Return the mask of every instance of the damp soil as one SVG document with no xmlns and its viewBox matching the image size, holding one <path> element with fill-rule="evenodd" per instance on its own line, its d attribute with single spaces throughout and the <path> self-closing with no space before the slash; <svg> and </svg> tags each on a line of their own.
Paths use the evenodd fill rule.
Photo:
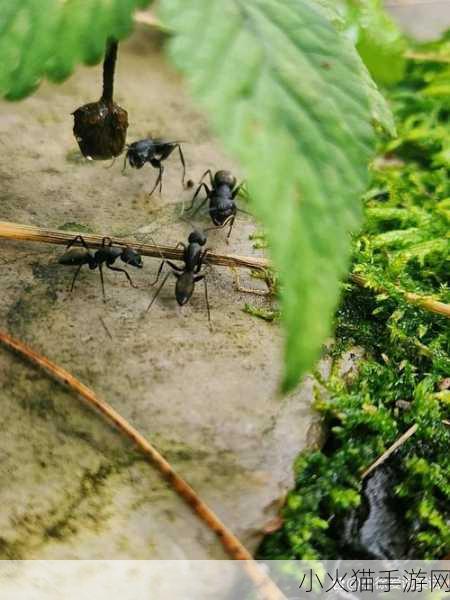
<svg viewBox="0 0 450 600">
<path fill-rule="evenodd" d="M 257 547 L 265 524 L 276 514 L 279 499 L 293 485 L 292 462 L 296 454 L 317 438 L 311 406 L 314 382 L 308 377 L 296 393 L 281 401 L 277 393 L 281 364 L 281 335 L 277 325 L 253 318 L 242 311 L 246 301 L 270 309 L 269 300 L 237 292 L 232 272 L 214 267 L 208 275 L 213 332 L 209 332 L 203 292 L 197 289 L 189 305 L 180 310 L 173 297 L 173 281 L 166 286 L 149 314 L 144 315 L 152 293 L 149 287 L 160 263 L 146 258 L 143 270 L 131 272 L 138 289 L 131 289 L 121 273 L 106 273 L 107 303 L 102 302 L 99 273 L 83 269 L 72 295 L 67 292 L 74 271 L 58 264 L 61 247 L 0 240 L 0 327 L 68 369 L 99 394 L 153 442 L 250 549 Z M 0 558 L 223 558 L 220 545 L 128 442 L 70 394 L 16 356 L 0 348 Z M 79 106 L 99 98 L 101 86 L 101 67 L 81 68 L 61 87 L 44 83 L 35 95 L 17 104 L 0 102 L 0 220 L 39 226 L 102 233 L 173 244 L 186 238 L 191 226 L 179 218 L 182 201 L 188 201 L 193 191 L 181 190 L 181 169 L 175 155 L 167 161 L 162 195 L 147 196 L 157 174 L 151 167 L 121 172 L 123 162 L 88 162 L 81 156 L 72 133 L 72 112 Z M 240 173 L 212 134 L 203 115 L 195 109 L 179 77 L 168 65 L 161 51 L 161 40 L 141 28 L 119 49 L 115 100 L 129 112 L 128 142 L 151 135 L 183 140 L 188 176 L 196 182 L 206 169 L 230 168 Z M 222 230 L 209 235 L 209 246 L 216 251 L 261 255 L 248 238 L 256 226 L 247 215 L 238 218 L 228 247 Z M 256 285 L 245 274 L 243 284 Z"/>
</svg>

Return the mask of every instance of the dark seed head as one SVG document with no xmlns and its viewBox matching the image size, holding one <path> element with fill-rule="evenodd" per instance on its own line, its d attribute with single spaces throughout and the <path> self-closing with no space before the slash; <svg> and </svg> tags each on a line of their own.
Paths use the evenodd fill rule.
<svg viewBox="0 0 450 600">
<path fill-rule="evenodd" d="M 82 153 L 85 157 L 97 160 L 106 160 L 118 156 L 122 152 L 125 145 L 128 122 L 128 113 L 118 105 L 112 102 L 108 103 L 103 100 L 96 102 L 85 104 L 74 111 L 74 125 L 73 132 Z"/>
</svg>

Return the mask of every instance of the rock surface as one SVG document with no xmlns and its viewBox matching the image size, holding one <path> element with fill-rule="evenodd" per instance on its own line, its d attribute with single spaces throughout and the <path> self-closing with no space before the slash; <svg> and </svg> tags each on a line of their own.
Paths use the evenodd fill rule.
<svg viewBox="0 0 450 600">
<path fill-rule="evenodd" d="M 307 442 L 307 432 L 315 418 L 310 411 L 313 383 L 309 378 L 298 392 L 283 401 L 276 394 L 279 379 L 281 335 L 277 327 L 242 313 L 244 302 L 265 305 L 266 299 L 236 292 L 231 272 L 213 268 L 208 279 L 214 332 L 209 332 L 201 286 L 189 305 L 180 310 L 173 297 L 173 282 L 169 282 L 149 314 L 144 315 L 151 293 L 148 284 L 154 277 L 160 262 L 145 258 L 142 271 L 129 270 L 140 289 L 131 289 L 121 273 L 106 272 L 107 303 L 103 303 L 98 272 L 83 268 L 72 296 L 67 291 L 74 271 L 57 263 L 62 247 L 0 240 L 1 285 L 0 326 L 73 373 L 110 403 L 154 443 L 247 546 L 254 550 L 264 525 L 275 515 L 276 501 L 292 484 L 292 461 Z M 225 557 L 216 539 L 122 437 L 70 394 L 16 356 L 0 348 L 0 458 L 0 558 L 131 558 L 197 559 Z M 108 170 L 108 163 L 84 161 L 72 135 L 72 110 L 100 94 L 100 68 L 81 68 L 62 86 L 42 85 L 38 93 L 18 104 L 0 103 L 0 135 L 3 159 L 0 164 L 0 220 L 72 230 L 82 229 L 175 244 L 187 236 L 191 226 L 178 218 L 182 200 L 188 201 L 193 191 L 182 192 L 180 167 L 175 156 L 167 162 L 162 196 L 147 197 L 158 172 L 149 167 L 121 172 L 121 158 Z M 208 129 L 204 118 L 193 108 L 180 79 L 165 62 L 157 40 L 150 37 L 147 29 L 138 31 L 119 51 L 115 98 L 129 113 L 128 142 L 153 134 L 187 141 L 184 147 L 189 177 L 196 181 L 207 168 L 233 168 Z M 248 238 L 256 226 L 246 215 L 236 223 L 228 249 L 223 231 L 210 232 L 209 247 L 246 255 L 255 253 Z"/>
<path fill-rule="evenodd" d="M 411 36 L 421 41 L 426 41 L 433 40 L 450 27 L 450 8 L 448 0 L 422 0 L 418 1 L 410 0 L 385 0 L 384 4 L 386 8 L 406 33 Z"/>
</svg>

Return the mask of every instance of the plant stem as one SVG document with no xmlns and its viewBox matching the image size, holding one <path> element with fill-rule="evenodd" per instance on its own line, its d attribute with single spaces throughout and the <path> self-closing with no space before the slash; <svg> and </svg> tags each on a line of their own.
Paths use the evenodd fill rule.
<svg viewBox="0 0 450 600">
<path fill-rule="evenodd" d="M 407 441 L 418 429 L 418 425 L 414 424 L 393 443 L 386 451 L 365 470 L 361 475 L 361 479 L 365 479 L 372 471 L 385 462 L 388 457 L 397 449 Z"/>
<path fill-rule="evenodd" d="M 450 63 L 450 54 L 444 54 L 436 53 L 407 51 L 404 55 L 407 59 L 418 61 L 444 63 Z"/>
<path fill-rule="evenodd" d="M 87 244 L 93 248 L 100 248 L 103 237 L 109 237 L 116 246 L 130 246 L 137 249 L 142 255 L 157 258 L 166 258 L 174 260 L 183 260 L 183 250 L 169 246 L 149 244 L 139 244 L 132 240 L 117 238 L 109 235 L 87 234 L 80 232 L 70 232 L 0 221 L 0 238 L 38 242 L 61 245 L 66 245 L 78 235 L 82 236 Z M 220 266 L 265 270 L 271 268 L 271 263 L 268 259 L 260 257 L 251 257 L 228 254 L 219 254 L 211 251 L 207 254 L 205 262 Z M 450 318 L 450 305 L 431 298 L 399 289 L 399 293 L 403 295 L 406 302 L 416 305 L 428 311 Z M 374 288 L 370 287 L 368 281 L 359 274 L 352 273 L 348 276 L 352 282 L 361 287 L 371 289 L 376 293 L 384 293 L 387 291 L 381 287 Z"/>
<path fill-rule="evenodd" d="M 78 235 L 82 236 L 88 246 L 95 248 L 101 247 L 103 238 L 109 237 L 114 245 L 123 246 L 130 246 L 136 249 L 144 256 L 149 256 L 155 258 L 166 258 L 174 260 L 183 260 L 183 251 L 172 246 L 148 244 L 140 244 L 133 240 L 113 237 L 108 234 L 101 235 L 76 232 L 61 231 L 0 221 L 0 238 L 38 242 L 61 245 L 66 245 Z M 266 269 L 270 267 L 269 261 L 265 258 L 249 257 L 234 255 L 222 255 L 209 251 L 205 259 L 207 263 L 228 267 L 238 267 L 252 269 Z"/>
<path fill-rule="evenodd" d="M 404 298 L 408 303 L 416 305 L 430 312 L 433 312 L 450 318 L 450 305 L 440 302 L 428 297 L 398 289 L 398 292 L 403 295 Z M 372 288 L 364 277 L 358 274 L 352 273 L 350 276 L 351 281 L 361 287 L 371 289 L 376 293 L 387 293 L 387 290 L 380 286 L 381 287 Z"/>
<path fill-rule="evenodd" d="M 112 105 L 113 99 L 114 76 L 118 45 L 116 41 L 112 40 L 108 40 L 106 52 L 103 67 L 103 91 L 101 99 L 107 103 Z"/>
<path fill-rule="evenodd" d="M 177 473 L 166 459 L 125 419 L 111 406 L 100 398 L 91 390 L 66 370 L 35 351 L 23 343 L 4 332 L 0 331 L 0 341 L 10 349 L 15 351 L 46 371 L 50 375 L 60 383 L 67 386 L 91 406 L 97 410 L 121 432 L 131 440 L 150 460 L 170 485 L 184 500 L 198 516 L 217 536 L 226 551 L 232 559 L 244 561 L 243 566 L 248 575 L 267 600 L 281 600 L 286 598 L 270 578 L 266 576 L 253 559 L 250 553 L 239 540 L 221 521 L 208 505 L 200 498 L 189 484 Z"/>
</svg>

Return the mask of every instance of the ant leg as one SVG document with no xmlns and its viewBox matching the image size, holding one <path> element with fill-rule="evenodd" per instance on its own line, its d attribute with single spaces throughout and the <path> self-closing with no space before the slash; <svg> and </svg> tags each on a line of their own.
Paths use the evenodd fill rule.
<svg viewBox="0 0 450 600">
<path fill-rule="evenodd" d="M 106 302 L 105 288 L 104 285 L 103 269 L 103 265 L 101 264 L 99 264 L 99 270 L 101 282 L 102 289 L 103 301 Z"/>
<path fill-rule="evenodd" d="M 206 203 L 208 201 L 209 197 L 208 195 L 198 206 L 192 214 L 192 217 L 194 217 Z"/>
<path fill-rule="evenodd" d="M 79 265 L 76 271 L 72 280 L 71 286 L 70 289 L 70 293 L 72 293 L 74 288 L 75 282 L 80 272 L 81 268 L 84 265 Z"/>
<path fill-rule="evenodd" d="M 190 207 L 188 208 L 186 212 L 188 212 L 192 210 L 194 206 L 195 201 L 201 189 L 204 188 L 206 192 L 206 197 L 197 208 L 193 214 L 193 216 L 195 215 L 206 202 L 208 199 L 210 195 L 211 191 L 205 183 L 200 183 L 192 199 Z M 183 208 L 183 213 L 184 211 L 184 206 Z"/>
<path fill-rule="evenodd" d="M 184 189 L 186 187 L 185 184 L 186 168 L 185 161 L 181 148 L 181 147 L 178 143 L 177 146 L 179 152 L 180 158 L 183 168 L 182 184 Z"/>
<path fill-rule="evenodd" d="M 208 318 L 208 322 L 211 332 L 212 330 L 212 325 L 211 321 L 210 308 L 208 296 L 207 282 L 206 277 L 205 275 L 200 275 L 196 277 L 195 277 L 194 281 L 197 282 L 203 280 L 204 284 L 205 299 L 207 311 Z"/>
<path fill-rule="evenodd" d="M 169 260 L 166 260 L 166 261 L 170 266 L 170 267 L 178 272 L 182 272 L 185 270 L 181 267 L 180 267 Z"/>
<path fill-rule="evenodd" d="M 152 306 L 157 297 L 162 289 L 168 278 L 170 276 L 171 272 L 169 272 L 165 277 L 153 297 L 151 301 L 146 310 L 146 312 L 148 312 Z"/>
<path fill-rule="evenodd" d="M 214 186 L 214 182 L 212 173 L 211 169 L 207 169 L 202 176 L 199 182 L 200 183 L 202 183 L 203 180 L 208 173 L 210 178 L 210 183 L 212 187 Z"/>
<path fill-rule="evenodd" d="M 212 230 L 218 230 L 230 225 L 228 233 L 226 237 L 226 241 L 228 245 L 235 218 L 235 214 L 232 214 L 220 225 L 208 228 L 204 230 L 206 232 Z"/>
<path fill-rule="evenodd" d="M 108 167 L 105 168 L 108 169 L 112 168 L 115 163 L 116 159 L 116 157 L 114 157 L 111 163 Z"/>
<path fill-rule="evenodd" d="M 164 167 L 161 163 L 160 168 L 160 172 L 159 178 L 160 180 L 159 193 L 161 196 L 162 190 L 162 180 L 164 171 Z"/>
<path fill-rule="evenodd" d="M 126 276 L 131 286 L 131 287 L 136 288 L 138 287 L 133 283 L 133 282 L 130 275 L 129 274 L 125 269 L 120 268 L 111 266 L 107 264 L 106 263 L 106 267 L 111 270 L 119 272 L 123 272 Z"/>
<path fill-rule="evenodd" d="M 199 273 L 202 267 L 205 263 L 205 260 L 207 255 L 210 250 L 209 248 L 206 248 L 200 255 L 197 266 L 196 266 L 194 271 L 195 273 Z M 206 265 L 204 266 L 208 266 L 210 265 Z"/>
<path fill-rule="evenodd" d="M 156 278 L 150 285 L 150 287 L 153 287 L 158 281 L 162 271 L 163 267 L 166 263 L 170 265 L 172 269 L 176 270 L 178 272 L 182 272 L 184 269 L 176 265 L 170 261 L 166 259 L 163 259 L 163 260 L 160 264 L 157 274 Z"/>
<path fill-rule="evenodd" d="M 155 183 L 154 186 L 149 194 L 150 197 L 154 192 L 158 185 L 159 183 L 160 185 L 160 194 L 162 190 L 162 176 L 164 168 L 163 168 L 161 164 L 158 164 L 160 165 L 156 168 L 159 168 L 159 173 Z"/>
<path fill-rule="evenodd" d="M 127 156 L 127 155 L 128 154 L 125 154 L 123 166 L 122 171 L 123 174 L 126 168 Z"/>
<path fill-rule="evenodd" d="M 87 250 L 88 250 L 88 248 L 84 239 L 81 235 L 78 235 L 70 241 L 66 248 L 67 249 L 68 249 L 78 241 L 80 242 L 83 247 Z"/>
<path fill-rule="evenodd" d="M 226 241 L 228 245 L 229 243 L 229 239 L 231 235 L 231 234 L 235 219 L 235 215 L 233 215 L 227 219 L 224 224 L 225 225 L 229 220 L 230 224 L 230 225 L 228 233 L 226 237 Z"/>
<path fill-rule="evenodd" d="M 249 212 L 245 210 L 238 207 L 236 207 L 236 210 L 244 214 L 251 216 L 253 216 L 252 213 Z"/>
<path fill-rule="evenodd" d="M 153 287 L 158 281 L 165 263 L 166 263 L 166 261 L 164 258 L 160 264 L 155 280 L 151 283 L 150 282 L 150 287 Z"/>
<path fill-rule="evenodd" d="M 242 182 L 233 190 L 232 195 L 232 199 L 236 199 L 235 198 L 239 193 L 241 189 L 244 184 L 244 182 Z"/>
</svg>

